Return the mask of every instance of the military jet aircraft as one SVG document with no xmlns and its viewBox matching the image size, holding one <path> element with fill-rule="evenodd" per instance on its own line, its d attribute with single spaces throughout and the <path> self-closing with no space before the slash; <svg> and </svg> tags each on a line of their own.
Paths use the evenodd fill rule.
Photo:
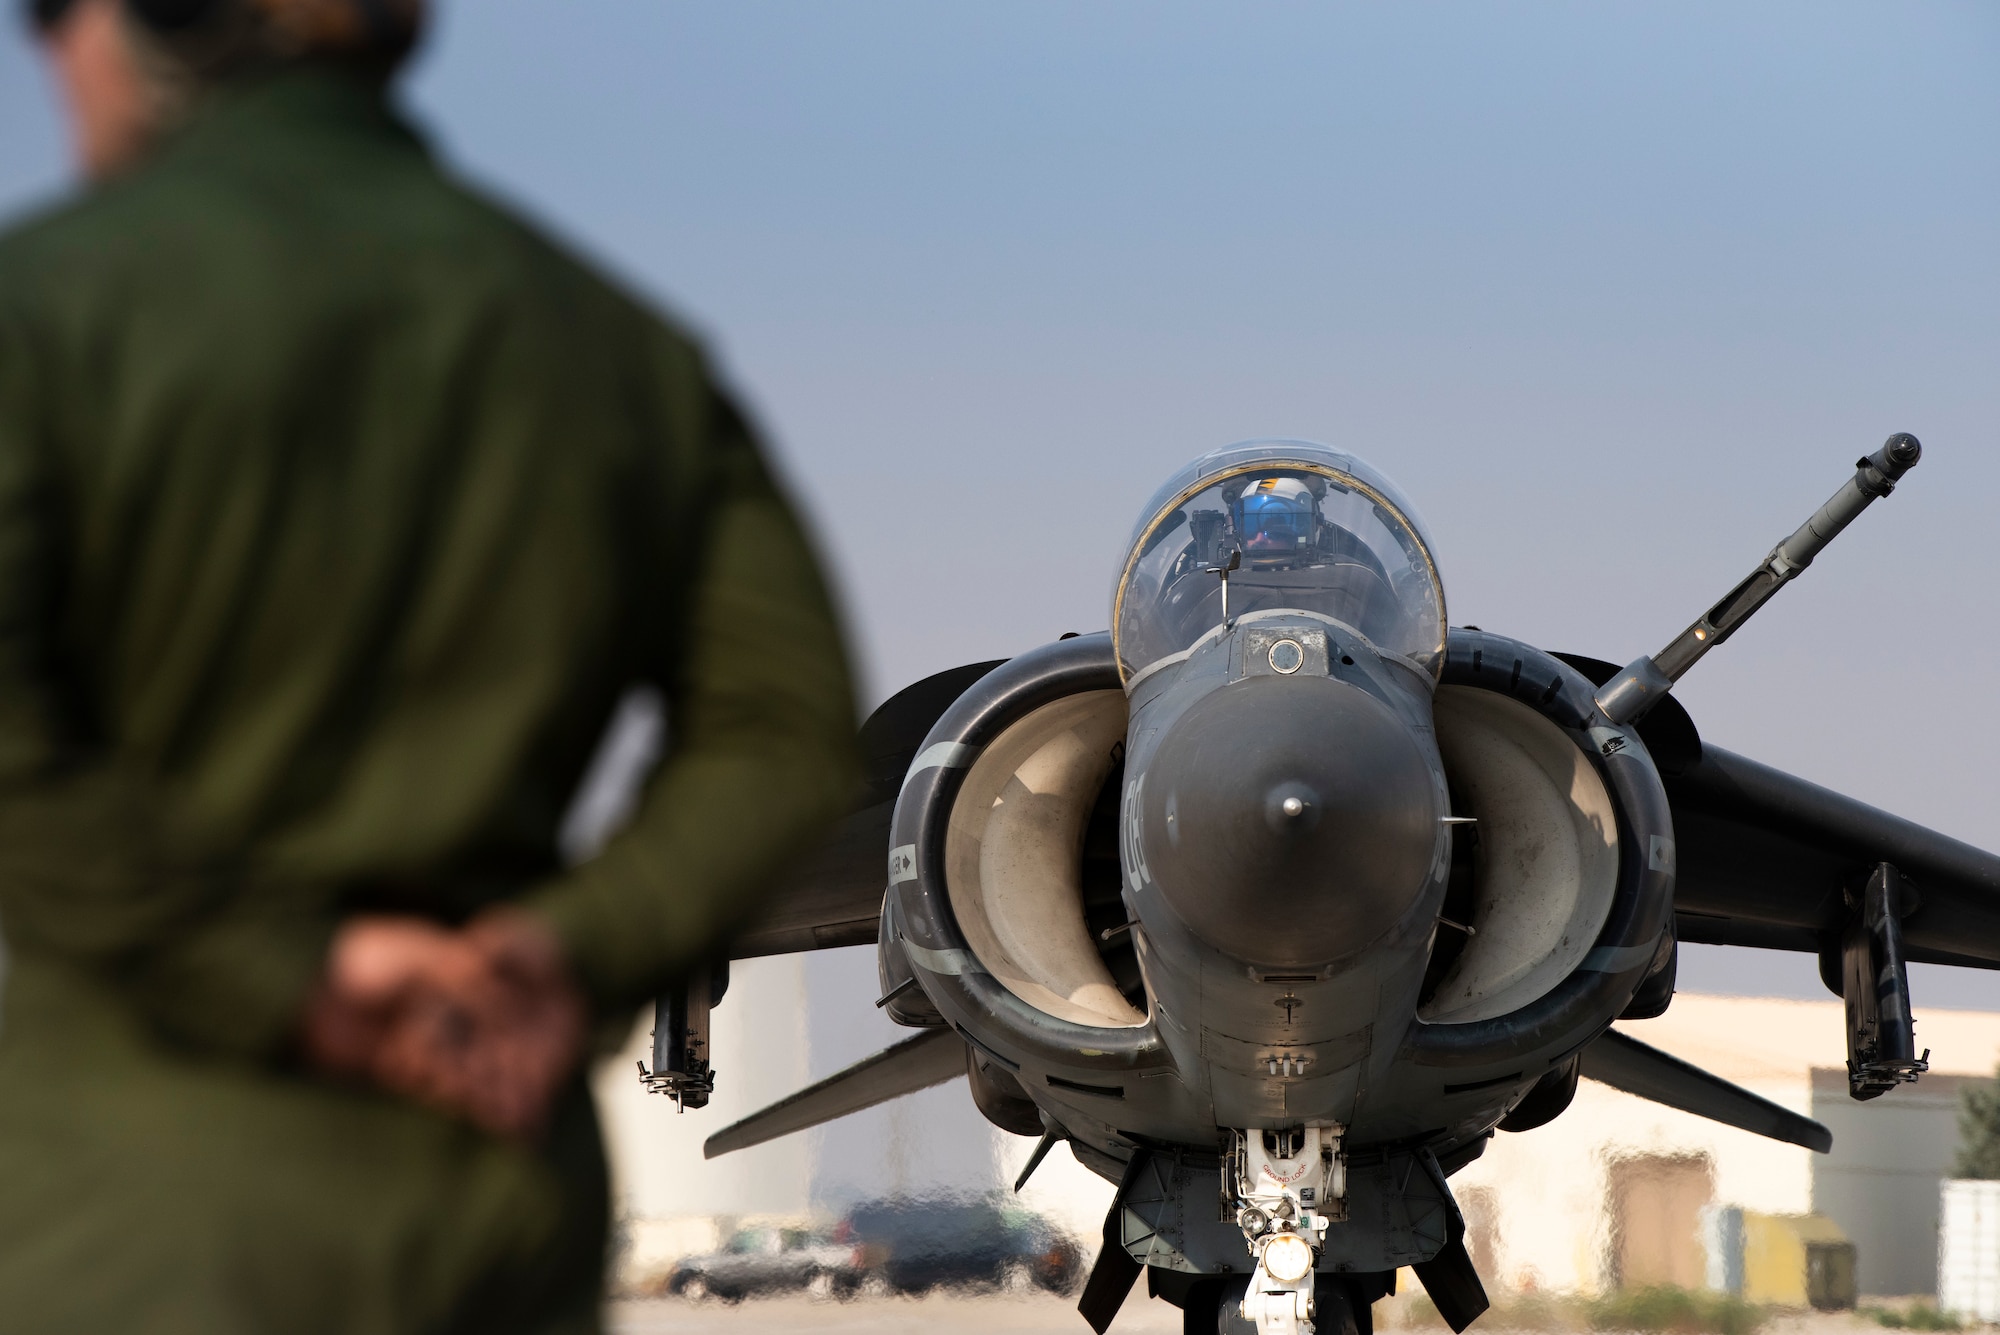
<svg viewBox="0 0 2000 1335">
<path fill-rule="evenodd" d="M 863 728 L 872 789 L 836 839 L 738 946 L 737 957 L 876 942 L 883 1008 L 917 1035 L 711 1137 L 711 1158 L 964 1074 L 979 1110 L 1004 1130 L 1041 1138 L 1027 1172 L 1059 1141 L 1118 1188 L 1079 1310 L 1101 1335 L 1142 1272 L 1194 1332 L 1367 1332 L 1371 1303 L 1410 1265 L 1454 1331 L 1487 1307 L 1448 1180 L 1500 1131 L 1527 1131 L 1561 1115 L 1582 1077 L 1823 1153 L 1826 1128 L 1621 1034 L 1614 1022 L 1660 1015 L 1673 996 L 1679 940 L 1814 952 L 1827 985 L 1846 999 L 1851 1093 L 1865 1099 L 1918 1077 L 1905 962 L 2000 967 L 2000 858 L 1706 743 L 1669 690 L 1919 460 L 1918 441 L 1900 434 L 1865 459 L 1828 503 L 1661 653 L 1622 667 L 1447 623 L 1443 586 L 1424 527 L 1390 481 L 1348 453 L 1301 441 L 1258 441 L 1212 452 L 1177 473 L 1143 507 L 1115 587 L 1111 628 L 937 675 L 894 695 Z M 720 995 L 720 974 L 662 1000 L 649 1081 L 691 1105 L 707 1098 L 706 1011 Z"/>
</svg>

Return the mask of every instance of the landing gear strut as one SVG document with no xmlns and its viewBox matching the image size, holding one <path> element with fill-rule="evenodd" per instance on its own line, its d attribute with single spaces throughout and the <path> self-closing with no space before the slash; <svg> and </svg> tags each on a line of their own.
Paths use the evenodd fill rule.
<svg viewBox="0 0 2000 1335">
<path fill-rule="evenodd" d="M 1328 1285 L 1328 1312 L 1321 1316 L 1314 1272 L 1327 1226 L 1345 1218 L 1345 1164 L 1339 1150 L 1342 1128 L 1335 1126 L 1235 1132 L 1222 1176 L 1225 1207 L 1232 1207 L 1255 1264 L 1235 1307 L 1246 1335 L 1314 1335 L 1323 1327 L 1329 1335 L 1354 1329 L 1352 1306 L 1340 1285 Z M 1235 1335 L 1221 1326 L 1222 1335 Z"/>
<path fill-rule="evenodd" d="M 1246 1279 L 1207 1279 L 1191 1288 L 1183 1305 L 1183 1335 L 1252 1335 L 1258 1328 L 1241 1314 L 1242 1303 L 1247 1289 Z M 1367 1295 L 1357 1292 L 1346 1282 L 1329 1278 L 1315 1293 L 1316 1315 L 1311 1323 L 1318 1335 L 1372 1335 L 1372 1314 Z"/>
</svg>

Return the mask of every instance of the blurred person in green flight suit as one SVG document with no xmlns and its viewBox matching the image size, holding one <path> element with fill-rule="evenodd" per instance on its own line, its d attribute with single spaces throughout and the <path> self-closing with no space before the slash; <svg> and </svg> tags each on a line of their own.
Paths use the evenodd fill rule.
<svg viewBox="0 0 2000 1335">
<path fill-rule="evenodd" d="M 529 228 L 442 173 L 387 92 L 422 25 L 419 0 L 29 0 L 28 15 L 65 99 L 86 188 L 0 237 L 0 930 L 8 955 L 0 1012 L 0 1330 L 39 1332 L 560 1332 L 597 1330 L 607 1217 L 605 1167 L 581 1073 L 590 1038 L 721 949 L 788 865 L 845 809 L 855 777 L 853 699 L 837 623 L 815 558 L 745 423 L 687 338 Z M 592 859 L 566 869 L 556 854 L 558 822 L 618 698 L 633 683 L 656 686 L 668 702 L 672 742 L 625 827 Z"/>
</svg>

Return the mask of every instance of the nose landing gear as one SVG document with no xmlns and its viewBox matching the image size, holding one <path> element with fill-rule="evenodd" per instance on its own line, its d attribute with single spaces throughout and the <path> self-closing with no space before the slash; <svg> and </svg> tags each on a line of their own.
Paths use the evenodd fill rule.
<svg viewBox="0 0 2000 1335">
<path fill-rule="evenodd" d="M 1183 1335 L 1257 1335 L 1257 1323 L 1242 1316 L 1242 1308 L 1247 1288 L 1245 1279 L 1231 1280 L 1217 1279 L 1204 1281 L 1189 1292 L 1183 1307 Z M 1358 1292 L 1350 1282 L 1329 1277 L 1314 1296 L 1316 1314 L 1303 1329 L 1315 1330 L 1318 1335 L 1373 1335 L 1368 1292 Z"/>
<path fill-rule="evenodd" d="M 1256 1264 L 1235 1308 L 1246 1330 L 1261 1335 L 1315 1335 L 1318 1323 L 1315 1267 L 1327 1226 L 1345 1218 L 1345 1163 L 1339 1151 L 1342 1127 L 1332 1126 L 1234 1132 L 1222 1178 L 1226 1207 L 1232 1207 Z M 1353 1329 L 1354 1315 L 1343 1300 L 1340 1304 L 1344 1318 L 1330 1323 L 1329 1335 Z"/>
</svg>

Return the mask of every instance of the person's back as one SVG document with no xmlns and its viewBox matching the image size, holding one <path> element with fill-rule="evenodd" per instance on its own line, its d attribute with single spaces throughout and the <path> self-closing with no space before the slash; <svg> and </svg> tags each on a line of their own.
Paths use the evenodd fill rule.
<svg viewBox="0 0 2000 1335">
<path fill-rule="evenodd" d="M 836 631 L 807 548 L 740 422 L 687 342 L 527 230 L 445 180 L 365 79 L 307 66 L 236 81 L 137 166 L 78 203 L 0 240 L 0 925 L 11 956 L 0 1057 L 0 1301 L 12 1329 L 86 1329 L 116 1311 L 121 1329 L 443 1330 L 479 1311 L 494 1329 L 589 1328 L 584 1294 L 603 1232 L 601 1165 L 577 1086 L 546 1115 L 523 1095 L 488 1116 L 471 1073 L 510 1071 L 505 1022 L 490 1023 L 499 1056 L 479 1066 L 481 996 L 506 997 L 504 957 L 455 1019 L 450 987 L 343 1001 L 339 951 L 357 921 L 461 923 L 500 903 L 561 946 L 557 970 L 611 1018 L 710 952 L 846 796 L 852 709 Z M 629 828 L 579 869 L 557 865 L 556 827 L 620 691 L 640 680 L 667 692 L 675 744 Z M 474 1028 L 463 1073 L 426 1068 L 454 1023 Z M 547 1135 L 530 1153 L 415 1103 L 503 1128 Z M 313 1064 L 403 1094 L 365 1093 L 303 1069 Z"/>
</svg>

